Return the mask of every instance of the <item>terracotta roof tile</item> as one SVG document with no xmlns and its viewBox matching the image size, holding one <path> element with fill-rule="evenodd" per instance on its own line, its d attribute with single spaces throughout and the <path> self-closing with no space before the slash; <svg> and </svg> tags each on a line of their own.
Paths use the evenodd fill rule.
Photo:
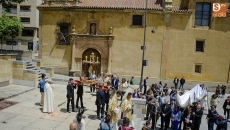
<svg viewBox="0 0 230 130">
<path fill-rule="evenodd" d="M 172 11 L 172 12 L 185 13 L 192 13 L 192 10 L 189 10 L 186 8 L 178 6 L 173 6 Z"/>
<path fill-rule="evenodd" d="M 47 5 L 46 4 L 38 6 L 40 8 L 53 8 L 57 7 L 64 8 L 93 8 L 98 9 L 102 8 L 107 9 L 138 9 L 142 10 L 145 9 L 146 3 L 146 1 L 144 0 L 81 0 L 81 4 L 80 2 L 79 6 L 75 5 L 65 5 L 61 4 Z M 158 10 L 163 11 L 162 2 L 162 0 L 148 0 L 148 10 Z M 193 12 L 189 10 L 188 9 L 179 7 L 180 6 L 174 6 L 172 10 L 173 12 L 188 13 Z"/>
</svg>

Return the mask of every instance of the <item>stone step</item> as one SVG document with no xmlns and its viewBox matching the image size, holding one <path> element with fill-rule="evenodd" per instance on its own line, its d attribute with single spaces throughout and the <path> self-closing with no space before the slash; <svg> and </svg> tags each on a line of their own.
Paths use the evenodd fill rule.
<svg viewBox="0 0 230 130">
<path fill-rule="evenodd" d="M 27 63 L 26 66 L 34 66 L 30 63 Z"/>
<path fill-rule="evenodd" d="M 35 68 L 35 66 L 27 66 L 26 69 L 31 69 Z"/>
</svg>

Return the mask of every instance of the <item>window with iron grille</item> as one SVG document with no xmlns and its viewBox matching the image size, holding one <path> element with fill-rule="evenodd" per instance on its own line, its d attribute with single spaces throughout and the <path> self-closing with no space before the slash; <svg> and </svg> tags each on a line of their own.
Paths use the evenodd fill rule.
<svg viewBox="0 0 230 130">
<path fill-rule="evenodd" d="M 204 43 L 205 45 L 204 41 L 201 41 L 197 40 L 196 43 L 196 52 L 204 52 Z"/>
<path fill-rule="evenodd" d="M 195 65 L 195 73 L 201 73 L 202 65 Z"/>
<path fill-rule="evenodd" d="M 28 17 L 22 17 L 20 18 L 22 23 L 30 23 L 30 18 Z"/>
<path fill-rule="evenodd" d="M 23 29 L 22 32 L 22 36 L 29 36 L 33 37 L 34 35 L 34 30 L 30 29 Z"/>
<path fill-rule="evenodd" d="M 132 25 L 135 26 L 142 26 L 143 24 L 143 15 L 133 15 L 132 21 Z"/>
<path fill-rule="evenodd" d="M 212 4 L 203 2 L 200 2 L 196 3 L 195 19 L 195 25 L 198 26 L 209 26 L 210 24 L 210 17 L 211 9 L 211 5 Z"/>
<path fill-rule="evenodd" d="M 6 43 L 6 45 L 13 45 L 11 44 L 15 45 L 18 43 L 15 41 L 7 40 Z"/>
<path fill-rule="evenodd" d="M 69 23 L 59 23 L 58 26 L 59 24 L 58 38 L 58 44 L 60 44 L 64 45 L 69 44 Z"/>
<path fill-rule="evenodd" d="M 20 7 L 20 11 L 23 12 L 30 12 L 31 10 L 31 6 L 29 6 L 21 5 Z"/>
</svg>

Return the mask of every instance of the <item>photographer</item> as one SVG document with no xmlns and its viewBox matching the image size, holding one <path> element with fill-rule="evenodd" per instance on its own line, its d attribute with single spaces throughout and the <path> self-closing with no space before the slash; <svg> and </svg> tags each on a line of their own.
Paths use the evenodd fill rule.
<svg viewBox="0 0 230 130">
<path fill-rule="evenodd" d="M 206 118 L 208 122 L 208 130 L 214 130 L 214 124 L 218 116 L 218 114 L 216 110 L 216 106 L 214 105 L 212 105 L 210 111 L 209 109 L 208 114 Z"/>
</svg>

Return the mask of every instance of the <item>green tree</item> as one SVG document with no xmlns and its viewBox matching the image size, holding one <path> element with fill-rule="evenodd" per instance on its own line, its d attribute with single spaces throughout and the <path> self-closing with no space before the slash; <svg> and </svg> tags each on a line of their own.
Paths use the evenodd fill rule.
<svg viewBox="0 0 230 130">
<path fill-rule="evenodd" d="M 1 3 L 3 7 L 6 8 L 6 12 L 10 12 L 11 10 L 10 9 L 13 5 L 13 3 L 20 3 L 26 1 L 24 0 L 0 0 L 0 5 Z"/>
<path fill-rule="evenodd" d="M 22 31 L 23 26 L 19 19 L 17 17 L 13 17 L 9 19 L 5 19 L 9 21 L 5 21 L 6 31 L 7 36 L 10 36 L 12 40 L 12 51 L 13 49 L 13 40 L 18 34 L 18 33 Z"/>
<path fill-rule="evenodd" d="M 5 12 L 2 16 L 1 18 L 0 16 L 0 34 L 1 46 L 1 50 L 2 48 L 3 40 L 6 36 L 6 23 L 11 19 L 7 16 L 6 16 Z"/>
</svg>

